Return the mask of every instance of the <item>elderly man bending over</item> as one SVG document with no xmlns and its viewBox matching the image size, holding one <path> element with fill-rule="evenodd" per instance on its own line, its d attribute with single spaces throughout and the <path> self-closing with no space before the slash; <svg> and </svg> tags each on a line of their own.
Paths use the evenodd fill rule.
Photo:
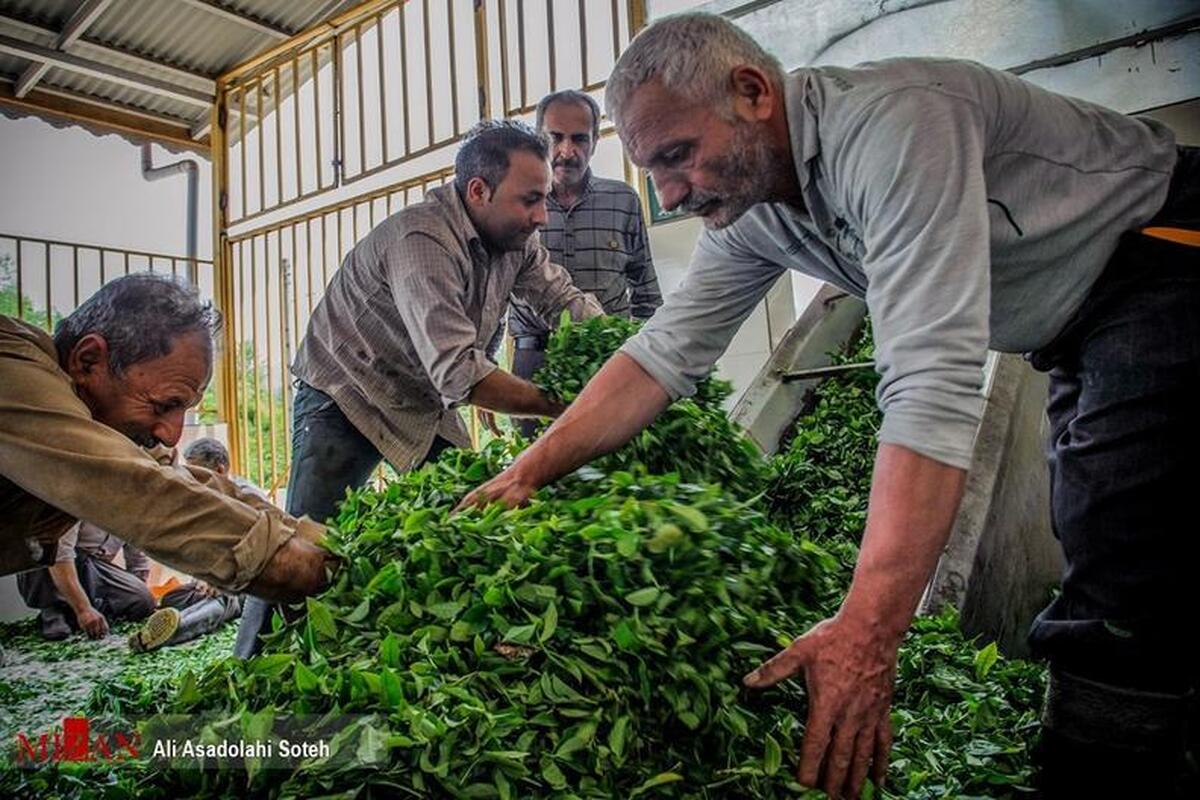
<svg viewBox="0 0 1200 800">
<path fill-rule="evenodd" d="M 54 337 L 22 320 L 0 315 L 0 575 L 52 564 L 58 539 L 78 521 L 92 523 L 168 565 L 223 589 L 292 601 L 321 589 L 326 580 L 327 552 L 313 543 L 323 532 L 321 525 L 289 516 L 212 471 L 160 464 L 140 448 L 160 444 L 174 446 L 180 438 L 185 410 L 198 404 L 212 373 L 213 337 L 220 326 L 220 316 L 196 291 L 162 275 L 132 274 L 108 283 L 57 326 Z"/>
</svg>

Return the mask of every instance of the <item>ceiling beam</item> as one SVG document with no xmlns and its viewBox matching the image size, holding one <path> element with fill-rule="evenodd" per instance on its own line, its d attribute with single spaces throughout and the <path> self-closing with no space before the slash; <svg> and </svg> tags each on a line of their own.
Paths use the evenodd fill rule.
<svg viewBox="0 0 1200 800">
<path fill-rule="evenodd" d="M 102 63 L 110 63 L 114 66 L 125 65 L 131 68 L 147 70 L 153 74 L 158 73 L 181 86 L 193 89 L 215 97 L 215 81 L 206 75 L 188 71 L 163 62 L 147 58 L 81 38 L 70 45 L 68 49 L 71 53 Z M 52 29 L 0 14 L 0 25 L 13 28 L 22 32 L 52 38 L 58 36 L 57 32 Z"/>
<path fill-rule="evenodd" d="M 6 35 L 0 35 L 0 52 L 35 61 L 43 61 L 48 65 L 155 94 L 192 105 L 209 108 L 215 97 L 161 79 L 145 76 L 128 70 L 22 41 Z"/>
<path fill-rule="evenodd" d="M 243 13 L 226 7 L 212 0 L 180 0 L 185 4 L 230 21 L 261 34 L 266 35 L 281 41 L 291 38 L 293 33 L 270 23 L 248 16 Z"/>
<path fill-rule="evenodd" d="M 111 4 L 113 0 L 85 0 L 68 22 L 61 33 L 56 38 L 52 49 L 64 51 L 83 34 L 86 30 Z M 38 83 L 51 66 L 43 61 L 29 65 L 18 79 L 15 90 L 17 97 L 23 97 Z"/>
<path fill-rule="evenodd" d="M 18 109 L 43 118 L 56 118 L 89 127 L 110 131 L 141 140 L 152 140 L 178 148 L 186 149 L 207 156 L 209 151 L 207 144 L 192 139 L 187 122 L 127 109 L 68 92 L 36 88 L 23 97 L 17 97 L 9 81 L 0 79 L 0 105 Z"/>
</svg>

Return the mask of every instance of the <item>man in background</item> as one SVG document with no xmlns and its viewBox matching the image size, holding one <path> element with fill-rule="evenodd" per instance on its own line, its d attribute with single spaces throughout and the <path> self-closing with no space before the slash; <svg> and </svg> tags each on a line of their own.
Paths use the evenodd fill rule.
<svg viewBox="0 0 1200 800">
<path fill-rule="evenodd" d="M 596 296 L 606 314 L 646 321 L 662 303 L 638 194 L 624 182 L 595 176 L 589 166 L 599 140 L 600 109 L 590 94 L 566 89 L 543 97 L 536 108 L 536 125 L 551 143 L 552 189 L 546 200 L 547 221 L 541 235 L 551 261 L 564 267 L 577 287 Z M 547 321 L 521 299 L 513 297 L 508 318 L 509 331 L 513 341 L 513 374 L 528 381 L 542 364 L 552 320 Z M 516 427 L 527 437 L 533 437 L 538 423 L 534 418 L 516 419 Z"/>
<path fill-rule="evenodd" d="M 66 639 L 75 630 L 81 630 L 94 640 L 108 635 L 110 619 L 141 620 L 153 612 L 155 603 L 147 584 L 151 563 L 142 551 L 92 524 L 82 521 L 76 524 L 58 540 L 54 563 L 50 566 L 17 575 L 18 588 L 26 604 L 38 610 L 42 636 L 51 641 Z M 124 566 L 118 563 L 118 555 L 124 555 Z"/>
</svg>

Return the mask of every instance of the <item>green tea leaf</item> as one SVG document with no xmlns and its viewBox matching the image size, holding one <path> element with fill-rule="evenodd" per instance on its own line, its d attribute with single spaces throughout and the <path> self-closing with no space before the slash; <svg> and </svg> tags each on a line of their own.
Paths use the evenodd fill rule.
<svg viewBox="0 0 1200 800">
<path fill-rule="evenodd" d="M 647 587 L 630 593 L 625 596 L 625 601 L 636 607 L 643 607 L 651 605 L 657 600 L 661 593 L 660 589 L 656 587 Z"/>
</svg>

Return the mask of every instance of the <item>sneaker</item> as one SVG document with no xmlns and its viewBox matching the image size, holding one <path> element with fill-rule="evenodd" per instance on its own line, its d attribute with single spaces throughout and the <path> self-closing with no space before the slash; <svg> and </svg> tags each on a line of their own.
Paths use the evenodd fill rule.
<svg viewBox="0 0 1200 800">
<path fill-rule="evenodd" d="M 128 646 L 135 652 L 144 652 L 156 649 L 167 643 L 176 632 L 179 626 L 181 615 L 179 611 L 172 607 L 165 607 L 157 610 L 148 618 L 141 628 L 128 637 Z"/>
</svg>

